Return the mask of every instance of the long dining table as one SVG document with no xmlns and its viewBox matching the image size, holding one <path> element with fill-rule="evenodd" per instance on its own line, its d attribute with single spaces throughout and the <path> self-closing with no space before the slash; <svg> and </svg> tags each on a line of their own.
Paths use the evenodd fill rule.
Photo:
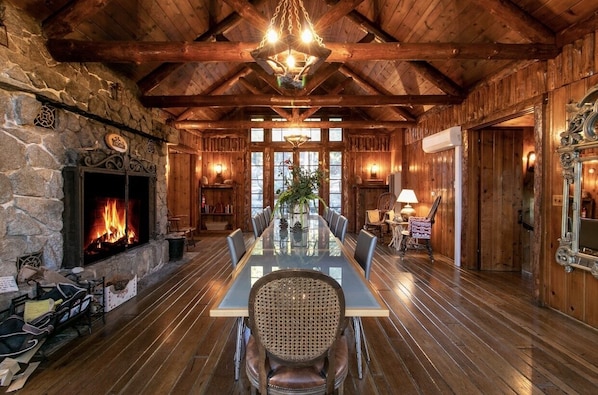
<svg viewBox="0 0 598 395">
<path fill-rule="evenodd" d="M 353 251 L 344 246 L 334 235 L 323 218 L 317 215 L 309 215 L 307 229 L 299 230 L 281 227 L 278 219 L 274 219 L 248 250 L 233 271 L 232 278 L 210 310 L 210 317 L 234 317 L 238 318 L 237 339 L 235 355 L 235 379 L 238 379 L 241 360 L 241 351 L 244 328 L 244 318 L 248 316 L 248 302 L 250 289 L 258 278 L 275 270 L 290 268 L 320 270 L 333 278 L 341 285 L 345 298 L 345 317 L 388 317 L 389 310 L 370 283 L 366 280 L 362 269 L 353 257 Z M 361 362 L 361 347 L 360 330 L 355 329 L 358 362 Z M 361 377 L 361 363 L 359 363 L 359 369 Z"/>
</svg>

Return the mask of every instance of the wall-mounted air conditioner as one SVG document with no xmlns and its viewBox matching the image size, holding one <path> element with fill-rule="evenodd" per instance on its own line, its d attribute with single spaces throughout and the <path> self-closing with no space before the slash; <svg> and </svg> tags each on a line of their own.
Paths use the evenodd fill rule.
<svg viewBox="0 0 598 395">
<path fill-rule="evenodd" d="M 461 126 L 455 126 L 430 136 L 424 138 L 422 142 L 422 148 L 424 152 L 429 153 L 434 153 L 453 148 L 462 144 L 461 139 Z"/>
</svg>

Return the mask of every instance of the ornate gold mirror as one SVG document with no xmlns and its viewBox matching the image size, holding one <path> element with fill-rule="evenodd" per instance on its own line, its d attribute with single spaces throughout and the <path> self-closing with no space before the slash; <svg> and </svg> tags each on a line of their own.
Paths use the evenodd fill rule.
<svg viewBox="0 0 598 395">
<path fill-rule="evenodd" d="M 598 278 L 598 214 L 596 208 L 596 200 L 598 196 L 598 85 L 590 89 L 586 95 L 576 106 L 572 117 L 568 124 L 568 129 L 560 135 L 561 141 L 558 149 L 563 175 L 563 188 L 561 234 L 559 245 L 556 255 L 556 261 L 565 268 L 566 272 L 570 272 L 576 268 L 590 271 L 594 277 Z"/>
</svg>

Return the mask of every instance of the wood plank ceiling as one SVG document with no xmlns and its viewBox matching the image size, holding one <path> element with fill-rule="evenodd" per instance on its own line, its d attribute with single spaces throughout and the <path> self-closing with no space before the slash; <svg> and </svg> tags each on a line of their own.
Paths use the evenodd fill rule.
<svg viewBox="0 0 598 395">
<path fill-rule="evenodd" d="M 475 85 L 507 68 L 516 68 L 529 62 L 553 58 L 562 46 L 596 29 L 598 25 L 598 1 L 579 0 L 303 0 L 308 13 L 324 43 L 333 53 L 309 80 L 304 90 L 286 90 L 278 87 L 274 78 L 254 63 L 249 53 L 262 38 L 279 0 L 9 0 L 39 21 L 48 40 L 48 47 L 55 60 L 66 62 L 101 62 L 137 83 L 142 101 L 148 106 L 163 108 L 181 129 L 233 129 L 247 126 L 230 120 L 246 120 L 249 114 L 277 114 L 296 122 L 321 113 L 342 115 L 357 128 L 393 128 L 411 125 L 421 115 L 435 106 L 459 103 Z"/>
</svg>

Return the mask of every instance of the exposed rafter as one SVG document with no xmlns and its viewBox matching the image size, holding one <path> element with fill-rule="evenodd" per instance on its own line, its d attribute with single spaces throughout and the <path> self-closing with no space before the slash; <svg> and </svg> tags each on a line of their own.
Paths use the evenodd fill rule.
<svg viewBox="0 0 598 395">
<path fill-rule="evenodd" d="M 84 21 L 93 17 L 98 12 L 110 3 L 113 0 L 77 0 L 70 3 L 59 12 L 55 14 L 43 22 L 42 26 L 43 30 L 47 37 L 58 38 L 63 37 L 69 33 L 73 32 L 78 25 Z"/>
<path fill-rule="evenodd" d="M 176 42 L 102 41 L 60 40 L 50 39 L 47 44 L 50 52 L 55 59 L 62 62 L 144 63 L 157 62 L 255 62 L 249 52 L 257 47 L 258 43 L 228 42 Z M 331 62 L 364 61 L 421 60 L 470 59 L 499 60 L 527 60 L 532 59 L 545 60 L 554 58 L 558 53 L 557 45 L 545 44 L 460 43 L 335 43 L 327 42 L 325 46 L 333 51 L 327 60 Z"/>
<path fill-rule="evenodd" d="M 266 128 L 296 128 L 300 127 L 309 128 L 336 128 L 341 127 L 345 129 L 396 129 L 416 126 L 416 122 L 406 121 L 342 121 L 338 122 L 332 121 L 313 121 L 299 122 L 277 121 L 176 121 L 172 125 L 178 129 L 220 130 L 233 129 L 231 130 L 248 129 L 257 127 Z"/>
<path fill-rule="evenodd" d="M 191 95 L 189 96 L 143 96 L 140 101 L 147 107 L 169 108 L 180 107 L 265 107 L 306 108 L 314 106 L 325 107 L 368 107 L 424 105 L 445 105 L 458 104 L 464 101 L 462 97 L 442 95 L 390 95 L 386 96 L 380 95 L 359 95 L 349 96 L 341 95 L 282 96 L 260 95 Z"/>
</svg>

